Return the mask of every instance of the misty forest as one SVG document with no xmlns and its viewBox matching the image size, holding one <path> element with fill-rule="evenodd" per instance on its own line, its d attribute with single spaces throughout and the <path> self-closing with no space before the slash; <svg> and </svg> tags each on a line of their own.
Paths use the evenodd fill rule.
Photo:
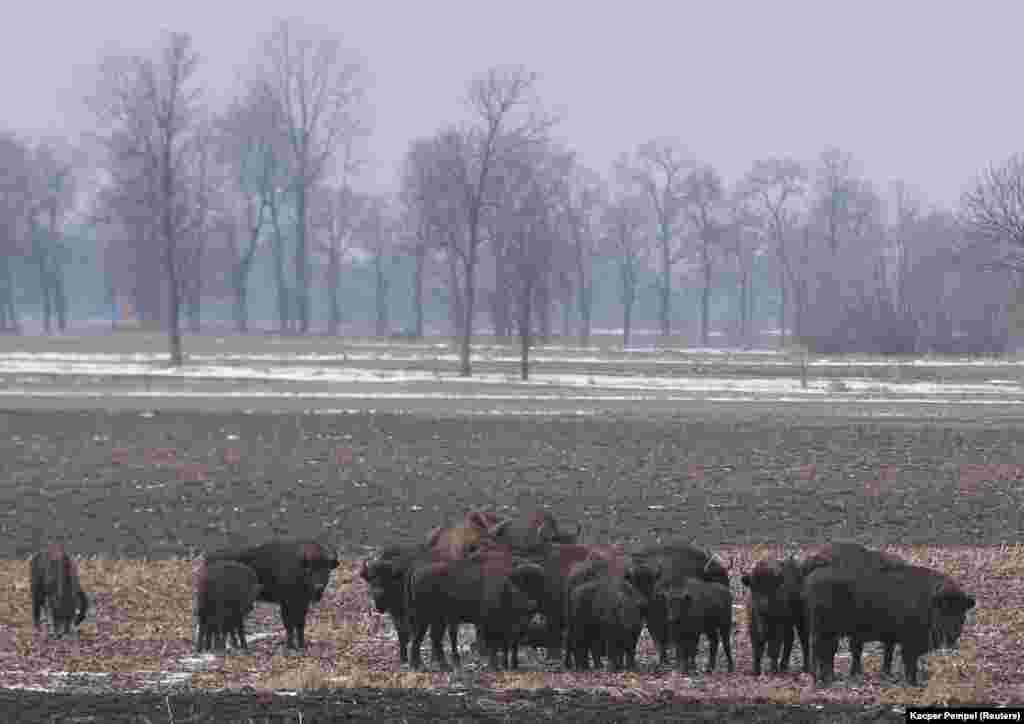
<svg viewBox="0 0 1024 724">
<path fill-rule="evenodd" d="M 330 29 L 285 19 L 274 23 L 231 94 L 214 95 L 204 87 L 204 52 L 187 33 L 168 33 L 139 53 L 105 54 L 96 61 L 93 86 L 82 91 L 94 126 L 83 136 L 34 138 L 0 131 L 0 330 L 17 335 L 30 325 L 55 334 L 92 321 L 131 323 L 168 332 L 171 364 L 183 362 L 182 334 L 212 329 L 301 335 L 354 333 L 416 338 L 430 332 L 459 340 L 462 374 L 468 374 L 473 332 L 521 340 L 522 344 L 560 334 L 586 345 L 596 327 L 622 329 L 622 343 L 629 347 L 631 332 L 644 327 L 682 344 L 752 346 L 766 331 L 816 352 L 1003 354 L 1013 345 L 1020 255 L 1024 247 L 1024 154 L 982 160 L 954 209 L 933 204 L 908 181 L 878 185 L 838 140 L 815 158 L 754 157 L 743 177 L 728 181 L 684 137 L 639 138 L 609 169 L 593 169 L 559 132 L 566 113 L 537 90 L 541 70 L 509 65 L 467 70 L 462 117 L 411 140 L 396 178 L 369 179 L 365 141 L 373 132 L 371 68 Z"/>
</svg>

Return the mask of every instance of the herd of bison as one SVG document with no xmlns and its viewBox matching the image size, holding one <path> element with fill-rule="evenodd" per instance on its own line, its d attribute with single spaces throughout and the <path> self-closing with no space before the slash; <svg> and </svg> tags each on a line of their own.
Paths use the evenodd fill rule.
<svg viewBox="0 0 1024 724">
<path fill-rule="evenodd" d="M 476 625 L 476 649 L 493 667 L 517 668 L 517 652 L 537 614 L 542 615 L 548 657 L 580 670 L 605 664 L 614 670 L 635 668 L 636 647 L 644 625 L 656 644 L 661 665 L 668 665 L 670 648 L 680 671 L 693 672 L 701 634 L 709 640 L 706 672 L 714 671 L 720 646 L 729 672 L 734 670 L 732 649 L 733 603 L 727 564 L 711 552 L 684 542 L 657 543 L 627 553 L 622 546 L 579 542 L 580 530 L 569 531 L 548 513 L 540 512 L 504 520 L 489 512 L 471 511 L 458 526 L 433 529 L 424 543 L 388 546 L 360 565 L 359 576 L 367 583 L 374 608 L 391 616 L 398 634 L 399 662 L 420 670 L 422 641 L 429 630 L 434 663 L 448 670 L 442 643 L 447 630 L 453 665 L 459 667 L 458 630 L 463 622 Z M 766 655 L 773 673 L 786 672 L 796 639 L 800 640 L 805 670 L 821 686 L 831 684 L 839 638 L 849 637 L 852 676 L 860 675 L 863 644 L 878 641 L 884 646 L 883 673 L 890 677 L 895 646 L 900 646 L 907 684 L 917 685 L 918 658 L 929 651 L 956 646 L 968 611 L 976 601 L 948 575 L 851 542 L 831 542 L 801 559 L 762 560 L 740 577 L 748 591 L 753 673 L 759 675 Z M 196 651 L 223 648 L 229 636 L 237 647 L 246 649 L 244 620 L 258 600 L 280 605 L 289 650 L 305 649 L 304 628 L 308 607 L 320 601 L 339 560 L 327 547 L 315 542 L 276 541 L 257 546 L 206 553 L 196 570 L 193 610 Z M 58 636 L 84 620 L 89 602 L 79 583 L 75 563 L 61 545 L 55 544 L 33 555 L 30 565 L 34 624 L 41 625 L 41 611 L 47 608 Z"/>
</svg>

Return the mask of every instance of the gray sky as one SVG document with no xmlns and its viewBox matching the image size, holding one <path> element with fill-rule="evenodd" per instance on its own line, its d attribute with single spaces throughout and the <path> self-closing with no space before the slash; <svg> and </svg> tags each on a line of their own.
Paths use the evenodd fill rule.
<svg viewBox="0 0 1024 724">
<path fill-rule="evenodd" d="M 521 0 L 500 3 L 478 0 L 388 1 L 144 0 L 34 0 L 7 11 L 5 40 L 0 45 L 0 86 L 6 90 L 2 123 L 16 131 L 74 132 L 84 120 L 70 99 L 81 93 L 82 67 L 94 64 L 98 48 L 112 42 L 134 49 L 152 45 L 162 29 L 189 31 L 206 61 L 203 72 L 211 88 L 226 97 L 236 71 L 278 14 L 297 14 L 344 34 L 346 44 L 361 51 L 376 79 L 370 93 L 376 120 L 369 148 L 379 164 L 378 181 L 389 185 L 408 141 L 460 116 L 459 98 L 469 77 L 495 63 L 520 63 L 544 75 L 540 88 L 544 102 L 563 107 L 568 116 L 559 131 L 602 174 L 616 155 L 656 135 L 674 135 L 732 182 L 755 158 L 778 154 L 812 159 L 829 143 L 855 154 L 869 177 L 882 186 L 898 177 L 918 186 L 933 202 L 952 203 L 970 177 L 987 165 L 1024 148 L 1019 33 L 1024 24 L 1024 2 L 863 0 L 857 3 L 787 0 L 763 1 Z"/>
</svg>

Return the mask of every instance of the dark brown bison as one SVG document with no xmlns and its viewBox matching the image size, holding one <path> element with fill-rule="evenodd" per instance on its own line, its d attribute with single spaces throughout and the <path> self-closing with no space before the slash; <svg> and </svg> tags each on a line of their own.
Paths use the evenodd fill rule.
<svg viewBox="0 0 1024 724">
<path fill-rule="evenodd" d="M 246 650 L 247 646 L 244 624 L 246 616 L 251 612 L 261 590 L 256 573 L 248 566 L 231 560 L 222 560 L 203 565 L 196 582 L 197 608 L 199 631 L 196 651 L 201 652 L 215 648 L 224 648 L 227 635 L 232 634 L 239 648 Z"/>
<path fill-rule="evenodd" d="M 967 613 L 975 604 L 975 599 L 964 592 L 955 581 L 945 574 L 923 567 L 908 564 L 869 569 L 856 567 L 826 566 L 811 571 L 804 582 L 804 597 L 806 602 L 816 683 L 820 686 L 830 684 L 834 675 L 834 660 L 839 638 L 849 636 L 861 646 L 866 641 L 881 641 L 889 646 L 898 643 L 901 649 L 907 683 L 917 685 L 917 663 L 920 656 L 935 648 L 953 647 L 957 644 Z"/>
<path fill-rule="evenodd" d="M 36 627 L 41 626 L 41 611 L 46 608 L 49 612 L 54 636 L 59 637 L 70 633 L 72 624 L 79 626 L 86 617 L 88 610 L 88 599 L 81 587 L 76 564 L 67 553 L 63 545 L 54 542 L 44 551 L 35 553 L 30 560 L 30 575 L 33 621 Z"/>
<path fill-rule="evenodd" d="M 659 663 L 665 666 L 668 662 L 668 644 L 670 640 L 667 629 L 668 615 L 664 596 L 659 596 L 656 592 L 678 587 L 691 578 L 729 586 L 728 570 L 721 560 L 710 552 L 690 544 L 678 542 L 645 546 L 631 555 L 634 563 L 652 571 L 656 585 L 651 595 L 647 621 L 648 629 L 659 651 Z"/>
<path fill-rule="evenodd" d="M 332 571 L 340 564 L 338 558 L 326 546 L 310 541 L 278 541 L 246 548 L 221 550 L 205 556 L 207 566 L 215 561 L 230 560 L 247 565 L 255 571 L 261 588 L 258 600 L 280 605 L 282 621 L 286 630 L 286 647 L 301 650 L 305 647 L 304 633 L 306 616 L 310 606 L 321 601 Z"/>
<path fill-rule="evenodd" d="M 696 666 L 695 660 L 700 635 L 705 634 L 709 641 L 709 657 L 706 669 L 709 673 L 714 671 L 720 640 L 726 657 L 729 672 L 734 672 L 734 663 L 731 650 L 733 601 L 730 589 L 722 584 L 709 582 L 694 578 L 689 578 L 679 586 L 659 591 L 667 611 L 667 629 L 669 637 L 676 645 L 677 667 L 688 673 Z"/>
<path fill-rule="evenodd" d="M 433 656 L 443 670 L 448 668 L 442 648 L 443 631 L 447 628 L 451 637 L 452 661 L 456 666 L 460 665 L 456 632 L 460 623 L 477 623 L 479 635 L 484 639 L 491 656 L 491 664 L 496 667 L 498 650 L 505 649 L 506 663 L 510 653 L 512 668 L 516 666 L 518 644 L 537 608 L 537 604 L 531 593 L 543 590 L 543 570 L 540 566 L 504 553 L 492 551 L 461 559 L 417 564 L 410 569 L 406 586 L 406 609 L 411 637 L 410 665 L 417 670 L 421 665 L 420 647 L 426 632 L 430 628 Z"/>
<path fill-rule="evenodd" d="M 810 652 L 808 642 L 805 610 L 802 595 L 803 577 L 795 559 L 791 557 L 783 560 L 759 561 L 748 574 L 742 576 L 741 581 L 750 591 L 749 613 L 754 675 L 760 675 L 763 655 L 767 654 L 770 661 L 772 673 L 787 672 L 795 638 L 794 631 L 800 640 L 805 672 L 810 674 Z"/>
<path fill-rule="evenodd" d="M 805 580 L 810 573 L 824 567 L 838 568 L 857 576 L 867 572 L 911 565 L 910 562 L 896 555 L 868 548 L 858 543 L 850 541 L 837 541 L 817 547 L 808 553 L 798 565 L 801 578 Z M 850 638 L 851 663 L 849 672 L 850 676 L 859 676 L 862 672 L 862 660 L 863 642 L 854 636 Z M 895 642 L 890 640 L 883 640 L 883 672 L 888 676 L 891 672 Z"/>
</svg>

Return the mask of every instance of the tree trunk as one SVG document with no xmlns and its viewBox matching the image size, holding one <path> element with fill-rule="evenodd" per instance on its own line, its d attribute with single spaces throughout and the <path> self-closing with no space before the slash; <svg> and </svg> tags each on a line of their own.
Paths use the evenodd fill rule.
<svg viewBox="0 0 1024 724">
<path fill-rule="evenodd" d="M 277 286 L 277 302 L 280 334 L 287 334 L 290 317 L 289 293 L 285 275 L 283 240 L 281 232 L 279 216 L 277 205 L 275 202 L 271 207 L 271 218 L 274 231 L 274 240 L 273 247 L 275 278 Z"/>
<path fill-rule="evenodd" d="M 62 268 L 55 264 L 53 275 L 53 287 L 58 325 L 59 330 L 63 333 L 67 331 L 67 299 Z"/>
<path fill-rule="evenodd" d="M 327 271 L 328 287 L 328 336 L 338 336 L 341 320 L 340 295 L 340 252 L 332 243 L 328 251 L 328 267 Z"/>
<path fill-rule="evenodd" d="M 423 297 L 424 277 L 424 270 L 426 259 L 426 248 L 422 243 L 416 247 L 414 278 L 414 298 L 413 302 L 414 314 L 414 334 L 416 339 L 422 339 L 424 333 L 423 329 L 424 323 Z"/>
<path fill-rule="evenodd" d="M 628 348 L 630 343 L 631 327 L 633 300 L 628 299 L 623 302 L 623 345 L 624 349 Z"/>
<path fill-rule="evenodd" d="M 10 257 L 0 254 L 0 330 L 11 332 L 20 333 L 20 326 L 17 316 L 13 283 L 13 277 L 10 267 Z"/>
<path fill-rule="evenodd" d="M 232 285 L 235 299 L 234 302 L 234 317 L 237 331 L 244 334 L 248 332 L 247 325 L 248 321 L 247 308 L 247 286 L 244 275 L 240 267 L 236 267 L 233 273 Z"/>
<path fill-rule="evenodd" d="M 531 339 L 531 298 L 533 294 L 533 284 L 524 281 L 521 293 L 519 316 L 519 332 L 521 352 L 521 379 L 526 382 L 529 377 L 529 351 Z"/>
<path fill-rule="evenodd" d="M 671 297 L 671 264 L 668 241 L 663 239 L 661 246 L 662 256 L 662 278 L 660 292 L 660 315 L 661 333 L 663 337 L 667 337 L 670 333 Z"/>
<path fill-rule="evenodd" d="M 589 255 L 585 260 L 581 246 L 577 243 L 575 259 L 576 263 L 578 309 L 580 322 L 580 345 L 584 347 L 588 346 L 591 329 L 592 295 L 591 291 L 592 285 L 592 268 L 593 260 Z M 587 273 L 589 267 L 590 274 Z"/>
<path fill-rule="evenodd" d="M 700 338 L 702 347 L 707 347 L 709 343 L 709 309 L 711 286 L 712 266 L 709 257 L 709 253 L 705 246 L 703 263 L 704 283 L 701 295 L 701 325 Z"/>
<path fill-rule="evenodd" d="M 309 271 L 307 247 L 307 194 L 305 169 L 303 168 L 297 185 L 296 204 L 297 228 L 295 266 L 296 264 L 296 299 L 298 330 L 301 334 L 307 334 L 310 326 L 310 293 L 308 281 Z"/>
<path fill-rule="evenodd" d="M 376 285 L 376 333 L 378 337 L 389 337 L 389 326 L 387 297 L 388 289 L 387 281 L 384 269 L 383 254 L 377 253 L 374 258 Z"/>
<path fill-rule="evenodd" d="M 580 326 L 580 344 L 584 347 L 588 346 L 591 333 L 591 322 L 592 302 L 591 287 L 587 287 L 581 286 L 578 292 L 579 302 Z"/>
<path fill-rule="evenodd" d="M 450 275 L 449 280 L 450 303 L 449 312 L 451 319 L 453 337 L 458 338 L 462 336 L 462 326 L 465 320 L 462 285 L 459 277 L 457 260 L 454 252 L 448 253 L 449 271 Z"/>
<path fill-rule="evenodd" d="M 471 366 L 470 357 L 473 327 L 474 297 L 474 280 L 477 261 L 478 249 L 474 239 L 468 251 L 468 256 L 465 266 L 465 313 L 462 332 L 462 341 L 460 355 L 460 377 L 471 377 Z"/>
</svg>

